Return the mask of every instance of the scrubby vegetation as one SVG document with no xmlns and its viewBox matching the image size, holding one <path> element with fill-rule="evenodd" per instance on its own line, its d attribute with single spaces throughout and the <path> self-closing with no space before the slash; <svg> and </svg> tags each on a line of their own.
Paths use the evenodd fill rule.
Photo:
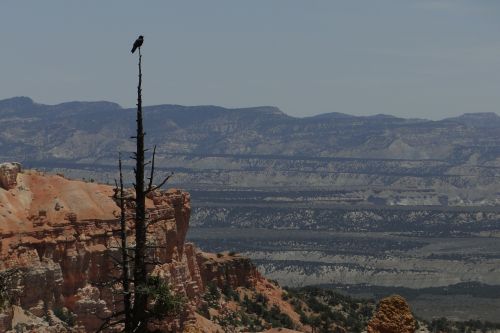
<svg viewBox="0 0 500 333">
<path fill-rule="evenodd" d="M 363 331 L 375 308 L 375 302 L 371 300 L 356 299 L 331 290 L 311 287 L 296 289 L 287 289 L 283 298 L 292 304 L 295 310 L 301 316 L 301 322 L 314 328 L 316 332 L 335 332 L 336 327 L 341 327 L 345 328 L 350 332 L 359 332 Z"/>
<path fill-rule="evenodd" d="M 327 332 L 334 332 L 341 328 L 345 329 L 350 332 L 359 332 L 363 331 L 375 307 L 375 302 L 371 300 L 360 300 L 329 290 L 311 287 L 296 289 L 285 289 L 281 297 L 284 302 L 288 303 L 300 317 L 300 322 L 294 322 L 289 314 L 283 312 L 281 308 L 264 294 L 256 291 L 244 288 L 232 289 L 228 284 L 220 288 L 211 283 L 207 288 L 204 298 L 204 303 L 199 310 L 200 314 L 216 322 L 225 328 L 227 332 L 231 332 L 238 328 L 252 331 L 258 331 L 272 327 L 280 327 L 294 329 L 300 324 L 311 327 L 316 333 Z"/>
<path fill-rule="evenodd" d="M 175 315 L 181 313 L 187 301 L 182 297 L 173 294 L 168 286 L 164 280 L 156 276 L 149 276 L 147 283 L 147 292 L 152 302 L 152 306 L 149 310 L 153 318 L 160 319 L 166 316 Z"/>
<path fill-rule="evenodd" d="M 478 332 L 485 333 L 500 330 L 500 323 L 494 323 L 476 320 L 471 320 L 458 322 L 449 320 L 443 317 L 441 318 L 435 319 L 429 322 L 426 322 L 428 329 L 432 332 L 455 333 L 474 333 Z"/>
<path fill-rule="evenodd" d="M 242 303 L 247 313 L 256 315 L 261 318 L 266 322 L 271 324 L 272 327 L 278 327 L 293 328 L 294 325 L 290 317 L 286 314 L 281 312 L 279 308 L 275 305 L 270 306 L 269 301 L 265 295 L 258 293 L 253 299 L 246 296 L 245 297 Z"/>
<path fill-rule="evenodd" d="M 288 315 L 282 312 L 278 306 L 270 303 L 268 298 L 264 295 L 245 288 L 239 288 L 235 290 L 229 285 L 224 285 L 221 289 L 213 284 L 209 284 L 203 298 L 205 302 L 201 307 L 198 312 L 202 315 L 214 321 L 223 327 L 226 332 L 233 332 L 237 328 L 244 328 L 250 331 L 259 331 L 265 328 L 276 327 L 295 328 L 294 322 Z"/>
<path fill-rule="evenodd" d="M 13 296 L 13 285 L 20 272 L 20 269 L 8 269 L 0 272 L 0 310 L 4 309 L 4 308 L 9 306 L 12 300 Z"/>
<path fill-rule="evenodd" d="M 74 313 L 70 312 L 67 308 L 55 308 L 53 311 L 55 316 L 57 317 L 67 325 L 71 327 L 75 325 L 76 321 L 76 317 Z"/>
</svg>

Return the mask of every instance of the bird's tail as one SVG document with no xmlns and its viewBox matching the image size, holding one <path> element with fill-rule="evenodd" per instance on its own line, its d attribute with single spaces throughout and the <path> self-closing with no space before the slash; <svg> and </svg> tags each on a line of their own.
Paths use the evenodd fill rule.
<svg viewBox="0 0 500 333">
<path fill-rule="evenodd" d="M 134 45 L 131 51 L 131 53 L 134 53 L 137 47 Z"/>
</svg>

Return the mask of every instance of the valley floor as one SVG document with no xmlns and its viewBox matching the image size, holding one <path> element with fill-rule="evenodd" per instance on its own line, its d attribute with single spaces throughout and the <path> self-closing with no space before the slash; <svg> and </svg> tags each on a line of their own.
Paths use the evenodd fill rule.
<svg viewBox="0 0 500 333">
<path fill-rule="evenodd" d="M 443 316 L 457 320 L 478 319 L 499 322 L 500 314 L 500 240 L 492 234 L 474 235 L 455 237 L 436 237 L 420 236 L 416 233 L 346 232 L 228 228 L 191 228 L 187 237 L 205 250 L 216 252 L 230 250 L 242 253 L 254 260 L 262 273 L 286 286 L 298 287 L 309 285 L 318 285 L 343 291 L 354 296 L 381 298 L 397 292 L 407 298 L 416 315 L 429 320 Z"/>
</svg>

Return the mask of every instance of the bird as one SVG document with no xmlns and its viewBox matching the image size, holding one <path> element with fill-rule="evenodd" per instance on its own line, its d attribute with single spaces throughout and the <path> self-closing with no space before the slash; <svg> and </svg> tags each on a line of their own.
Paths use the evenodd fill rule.
<svg viewBox="0 0 500 333">
<path fill-rule="evenodd" d="M 144 41 L 144 38 L 141 34 L 135 41 L 133 45 L 133 47 L 131 51 L 131 53 L 134 53 L 136 49 L 141 47 Z"/>
</svg>

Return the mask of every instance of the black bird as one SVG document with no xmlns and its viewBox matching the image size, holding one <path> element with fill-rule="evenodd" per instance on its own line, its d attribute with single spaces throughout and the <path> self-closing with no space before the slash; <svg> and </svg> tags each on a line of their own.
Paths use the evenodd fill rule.
<svg viewBox="0 0 500 333">
<path fill-rule="evenodd" d="M 133 47 L 131 51 L 133 53 L 134 53 L 136 49 L 141 47 L 143 43 L 144 39 L 144 38 L 141 34 L 135 41 L 133 45 Z"/>
</svg>

